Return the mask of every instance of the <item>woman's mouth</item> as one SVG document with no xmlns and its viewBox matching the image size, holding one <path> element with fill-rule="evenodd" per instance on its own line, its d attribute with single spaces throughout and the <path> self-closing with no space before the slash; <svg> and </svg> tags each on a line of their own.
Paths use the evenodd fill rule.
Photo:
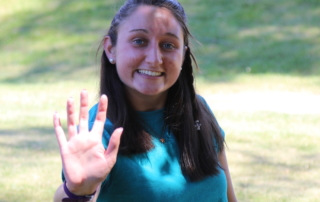
<svg viewBox="0 0 320 202">
<path fill-rule="evenodd" d="M 140 69 L 136 71 L 140 74 L 141 74 L 154 77 L 162 76 L 164 74 L 162 72 L 154 71 L 146 70 L 142 70 Z"/>
</svg>

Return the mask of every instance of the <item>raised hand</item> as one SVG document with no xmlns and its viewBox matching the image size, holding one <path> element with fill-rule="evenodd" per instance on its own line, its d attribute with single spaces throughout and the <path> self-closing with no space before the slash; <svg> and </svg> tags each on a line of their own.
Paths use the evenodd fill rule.
<svg viewBox="0 0 320 202">
<path fill-rule="evenodd" d="M 99 102 L 98 110 L 93 127 L 91 131 L 88 130 L 88 95 L 86 91 L 82 91 L 80 97 L 80 102 L 79 125 L 78 131 L 75 120 L 74 101 L 70 98 L 67 102 L 67 121 L 69 139 L 67 140 L 61 125 L 60 119 L 57 113 L 55 114 L 53 119 L 56 136 L 59 145 L 62 161 L 64 173 L 67 182 L 67 186 L 70 191 L 77 195 L 81 195 L 92 194 L 111 171 L 116 161 L 121 136 L 123 128 L 120 128 L 115 130 L 110 139 L 107 150 L 106 151 L 102 143 L 102 136 L 106 115 L 108 100 L 106 96 L 102 95 Z"/>
</svg>

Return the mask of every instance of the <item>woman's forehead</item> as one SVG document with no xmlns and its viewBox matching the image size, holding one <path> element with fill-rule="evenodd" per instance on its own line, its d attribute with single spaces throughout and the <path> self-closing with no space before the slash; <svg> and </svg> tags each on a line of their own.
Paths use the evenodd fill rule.
<svg viewBox="0 0 320 202">
<path fill-rule="evenodd" d="M 183 30 L 182 30 L 181 26 L 178 21 L 175 17 L 168 8 L 145 5 L 141 5 L 129 16 L 127 18 L 122 24 L 119 28 L 127 31 L 139 29 L 143 29 L 147 30 L 152 33 L 163 32 L 168 32 L 173 33 L 180 36 Z"/>
</svg>

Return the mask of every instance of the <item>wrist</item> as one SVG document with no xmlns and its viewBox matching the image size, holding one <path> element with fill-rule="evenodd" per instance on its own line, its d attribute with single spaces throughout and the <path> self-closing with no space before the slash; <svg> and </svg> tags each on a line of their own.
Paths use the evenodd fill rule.
<svg viewBox="0 0 320 202">
<path fill-rule="evenodd" d="M 64 186 L 72 193 L 76 195 L 89 195 L 93 193 L 97 190 L 98 185 L 96 186 L 92 185 L 89 183 L 88 182 L 79 184 L 70 183 L 70 182 L 66 180 L 64 183 L 65 184 Z"/>
<path fill-rule="evenodd" d="M 83 202 L 87 202 L 92 200 L 96 192 L 96 190 L 95 190 L 91 192 L 82 193 L 74 192 L 69 189 L 67 185 L 67 184 L 66 180 L 63 185 L 64 192 L 65 192 L 68 197 L 65 201 Z M 91 194 L 86 194 L 89 193 Z M 71 199 L 73 200 L 70 200 Z"/>
</svg>

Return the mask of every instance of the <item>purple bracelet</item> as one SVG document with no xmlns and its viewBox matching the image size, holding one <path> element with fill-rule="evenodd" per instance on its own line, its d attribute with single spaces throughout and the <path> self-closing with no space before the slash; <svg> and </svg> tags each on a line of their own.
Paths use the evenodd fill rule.
<svg viewBox="0 0 320 202">
<path fill-rule="evenodd" d="M 63 187 L 65 192 L 68 197 L 69 198 L 65 198 L 64 197 L 63 202 L 87 202 L 93 199 L 94 195 L 95 195 L 96 191 L 92 194 L 88 195 L 80 196 L 74 194 L 69 191 L 66 185 L 66 181 L 65 180 Z"/>
</svg>

